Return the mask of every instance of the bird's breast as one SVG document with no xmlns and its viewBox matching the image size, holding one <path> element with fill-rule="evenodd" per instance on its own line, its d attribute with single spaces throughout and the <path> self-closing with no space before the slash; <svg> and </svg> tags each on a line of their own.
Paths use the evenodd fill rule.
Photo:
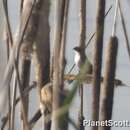
<svg viewBox="0 0 130 130">
<path fill-rule="evenodd" d="M 80 67 L 79 66 L 80 62 L 80 58 L 81 58 L 79 53 L 77 52 L 75 52 L 75 55 L 74 59 L 76 66 Z"/>
</svg>

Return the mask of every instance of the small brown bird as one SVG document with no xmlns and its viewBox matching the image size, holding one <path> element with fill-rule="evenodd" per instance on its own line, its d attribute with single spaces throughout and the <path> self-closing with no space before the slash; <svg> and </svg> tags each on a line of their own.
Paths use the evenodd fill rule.
<svg viewBox="0 0 130 130">
<path fill-rule="evenodd" d="M 48 83 L 44 86 L 43 87 L 41 90 L 41 94 L 40 109 L 42 114 L 47 113 L 51 113 L 52 112 L 52 108 L 53 96 L 53 92 L 52 83 Z M 62 95 L 60 95 L 63 100 L 64 100 L 64 99 L 69 92 L 69 90 L 65 90 L 67 89 L 63 90 L 59 93 Z"/>
<path fill-rule="evenodd" d="M 40 108 L 42 114 L 46 111 L 48 111 L 50 114 L 52 110 L 52 83 L 48 83 L 44 86 L 43 87 L 41 90 L 41 95 Z"/>
</svg>

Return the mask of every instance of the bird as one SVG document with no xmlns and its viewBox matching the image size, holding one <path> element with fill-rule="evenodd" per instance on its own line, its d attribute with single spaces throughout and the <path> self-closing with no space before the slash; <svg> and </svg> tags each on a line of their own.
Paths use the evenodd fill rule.
<svg viewBox="0 0 130 130">
<path fill-rule="evenodd" d="M 42 114 L 46 111 L 48 111 L 50 114 L 52 111 L 52 83 L 50 82 L 48 83 L 42 87 L 41 91 L 41 95 L 40 108 Z"/>
<path fill-rule="evenodd" d="M 53 95 L 53 84 L 54 83 L 50 82 L 46 84 L 42 87 L 40 94 L 40 108 L 41 114 L 50 113 L 52 113 L 52 109 Z M 60 94 L 60 98 L 64 100 L 64 99 L 69 92 L 69 90 L 64 89 L 62 90 L 61 90 L 59 94 Z"/>
<path fill-rule="evenodd" d="M 92 74 L 93 68 L 93 67 L 87 56 L 84 52 L 84 51 L 81 47 L 77 46 L 73 48 L 75 53 L 74 60 L 76 66 L 77 66 L 79 70 L 80 72 L 80 70 L 85 63 L 87 66 L 87 72 L 85 73 Z"/>
</svg>

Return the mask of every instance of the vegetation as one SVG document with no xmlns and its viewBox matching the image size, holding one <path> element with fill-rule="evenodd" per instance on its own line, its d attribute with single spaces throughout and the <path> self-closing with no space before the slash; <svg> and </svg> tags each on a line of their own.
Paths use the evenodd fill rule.
<svg viewBox="0 0 130 130">
<path fill-rule="evenodd" d="M 120 1 L 116 0 L 115 4 L 106 9 L 106 0 L 98 0 L 98 4 L 96 20 L 96 29 L 90 38 L 86 39 L 87 29 L 86 21 L 87 17 L 87 9 L 88 5 L 86 0 L 80 0 L 80 8 L 79 12 L 80 26 L 80 37 L 78 46 L 81 50 L 81 57 L 82 66 L 80 66 L 78 74 L 73 74 L 72 71 L 77 64 L 74 64 L 68 73 L 65 71 L 67 63 L 66 53 L 67 47 L 67 37 L 70 8 L 70 0 L 57 0 L 53 1 L 45 0 L 21 0 L 19 5 L 19 24 L 17 34 L 14 33 L 11 24 L 11 19 L 9 11 L 9 6 L 8 0 L 2 0 L 0 3 L 0 42 L 4 42 L 4 47 L 0 46 L 5 52 L 4 57 L 5 57 L 4 61 L 0 60 L 2 62 L 7 62 L 1 79 L 0 96 L 0 114 L 1 122 L 0 130 L 8 129 L 9 130 L 15 130 L 17 125 L 17 120 L 20 120 L 20 126 L 16 129 L 29 130 L 34 129 L 35 125 L 37 124 L 38 120 L 42 119 L 42 124 L 41 129 L 46 130 L 69 130 L 69 123 L 77 130 L 84 130 L 83 121 L 85 119 L 84 112 L 84 89 L 87 85 L 83 84 L 91 84 L 93 94 L 92 109 L 92 120 L 96 121 L 100 120 L 103 121 L 112 119 L 113 102 L 115 86 L 127 86 L 120 80 L 115 78 L 118 53 L 118 38 L 116 34 L 117 26 L 117 18 L 120 16 L 128 54 L 130 60 L 130 47 L 125 20 L 122 9 L 122 5 Z M 102 75 L 102 60 L 105 29 L 104 29 L 106 16 L 111 15 L 111 9 L 115 9 L 115 14 L 113 17 L 113 24 L 112 31 L 106 52 L 107 56 L 105 59 L 105 69 L 104 78 Z M 79 89 L 80 97 L 78 118 L 76 123 L 69 115 L 71 105 L 78 91 Z M 89 60 L 89 59 L 85 53 L 85 51 L 95 37 L 93 55 L 94 56 L 93 65 Z M 38 106 L 36 106 L 36 112 L 32 114 L 30 111 L 30 106 L 34 107 L 32 102 L 30 102 L 33 89 L 35 92 L 34 97 L 39 99 Z M 50 25 L 49 21 L 52 4 L 54 7 L 54 25 Z M 103 127 L 93 126 L 91 130 L 110 130 L 111 126 Z M 5 41 L 2 41 L 3 36 L 2 34 L 3 28 L 4 26 Z M 52 28 L 54 28 L 52 40 L 50 34 Z M 4 111 L 7 105 L 9 110 Z M 72 89 L 66 90 L 67 87 L 71 87 Z M 16 113 L 20 111 L 20 116 Z M 3 71 L 1 65 L 0 70 Z M 20 104 L 18 108 L 18 104 Z"/>
</svg>

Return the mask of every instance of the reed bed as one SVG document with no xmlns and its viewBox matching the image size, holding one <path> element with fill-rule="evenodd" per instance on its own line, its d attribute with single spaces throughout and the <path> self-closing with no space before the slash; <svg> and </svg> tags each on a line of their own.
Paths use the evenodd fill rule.
<svg viewBox="0 0 130 130">
<path fill-rule="evenodd" d="M 71 10 L 70 6 L 71 0 L 57 0 L 53 1 L 45 0 L 21 0 L 19 5 L 19 25 L 17 28 L 17 36 L 16 38 L 11 25 L 11 19 L 9 11 L 9 0 L 2 0 L 1 15 L 4 15 L 5 19 L 5 48 L 1 48 L 5 51 L 6 61 L 7 61 L 4 72 L 0 90 L 0 114 L 5 116 L 0 116 L 1 122 L 0 130 L 8 129 L 9 130 L 13 130 L 17 129 L 28 130 L 34 129 L 39 120 L 42 119 L 42 125 L 40 129 L 45 130 L 69 130 L 69 125 L 71 124 L 75 130 L 86 130 L 84 124 L 85 116 L 84 109 L 88 109 L 84 105 L 86 101 L 84 98 L 85 93 L 84 88 L 90 84 L 92 91 L 92 114 L 91 116 L 93 121 L 99 121 L 111 120 L 113 115 L 114 91 L 117 87 L 128 86 L 121 80 L 116 78 L 116 74 L 119 43 L 117 33 L 116 34 L 118 23 L 116 18 L 120 17 L 123 31 L 122 32 L 125 37 L 126 49 L 128 53 L 128 57 L 130 58 L 130 54 L 129 39 L 125 22 L 125 17 L 122 10 L 122 3 L 118 0 L 106 10 L 106 0 L 97 0 L 96 19 L 95 23 L 96 25 L 96 31 L 88 38 L 86 37 L 88 32 L 87 17 L 89 10 L 87 10 L 89 5 L 87 0 L 79 0 L 79 41 L 78 46 L 81 50 L 81 65 L 77 74 L 72 72 L 76 65 L 75 62 L 67 73 L 66 71 L 67 61 L 66 53 L 67 47 L 67 40 L 69 16 Z M 104 48 L 105 20 L 108 15 L 112 15 L 114 23 L 113 22 L 112 33 L 108 44 L 107 55 L 105 58 L 105 69 L 104 76 L 102 76 L 102 60 Z M 75 97 L 79 91 L 78 113 L 77 122 L 70 117 L 70 108 Z M 38 102 L 37 111 L 30 116 L 30 99 L 32 90 L 36 92 L 34 96 L 38 98 Z M 93 63 L 90 62 L 88 57 L 86 54 L 86 50 L 91 43 L 95 49 L 91 50 L 93 54 Z M 51 32 L 52 29 L 49 20 L 52 4 L 54 7 L 54 23 L 53 32 Z M 110 126 L 93 126 L 89 129 L 96 130 L 111 130 Z M 2 110 L 5 106 L 6 103 L 8 107 L 7 113 Z M 16 128 L 17 124 L 17 120 L 20 120 L 20 124 L 19 128 Z M 114 7 L 116 13 L 112 14 L 111 11 Z M 95 38 L 95 42 L 93 44 L 91 40 Z M 53 33 L 53 39 L 49 36 Z M 21 112 L 19 117 L 17 111 Z M 0 33 L 0 39 L 3 35 Z M 0 22 L 3 22 L 0 17 Z M 0 32 L 2 29 L 0 25 Z M 20 104 L 18 108 L 16 107 Z"/>
</svg>

